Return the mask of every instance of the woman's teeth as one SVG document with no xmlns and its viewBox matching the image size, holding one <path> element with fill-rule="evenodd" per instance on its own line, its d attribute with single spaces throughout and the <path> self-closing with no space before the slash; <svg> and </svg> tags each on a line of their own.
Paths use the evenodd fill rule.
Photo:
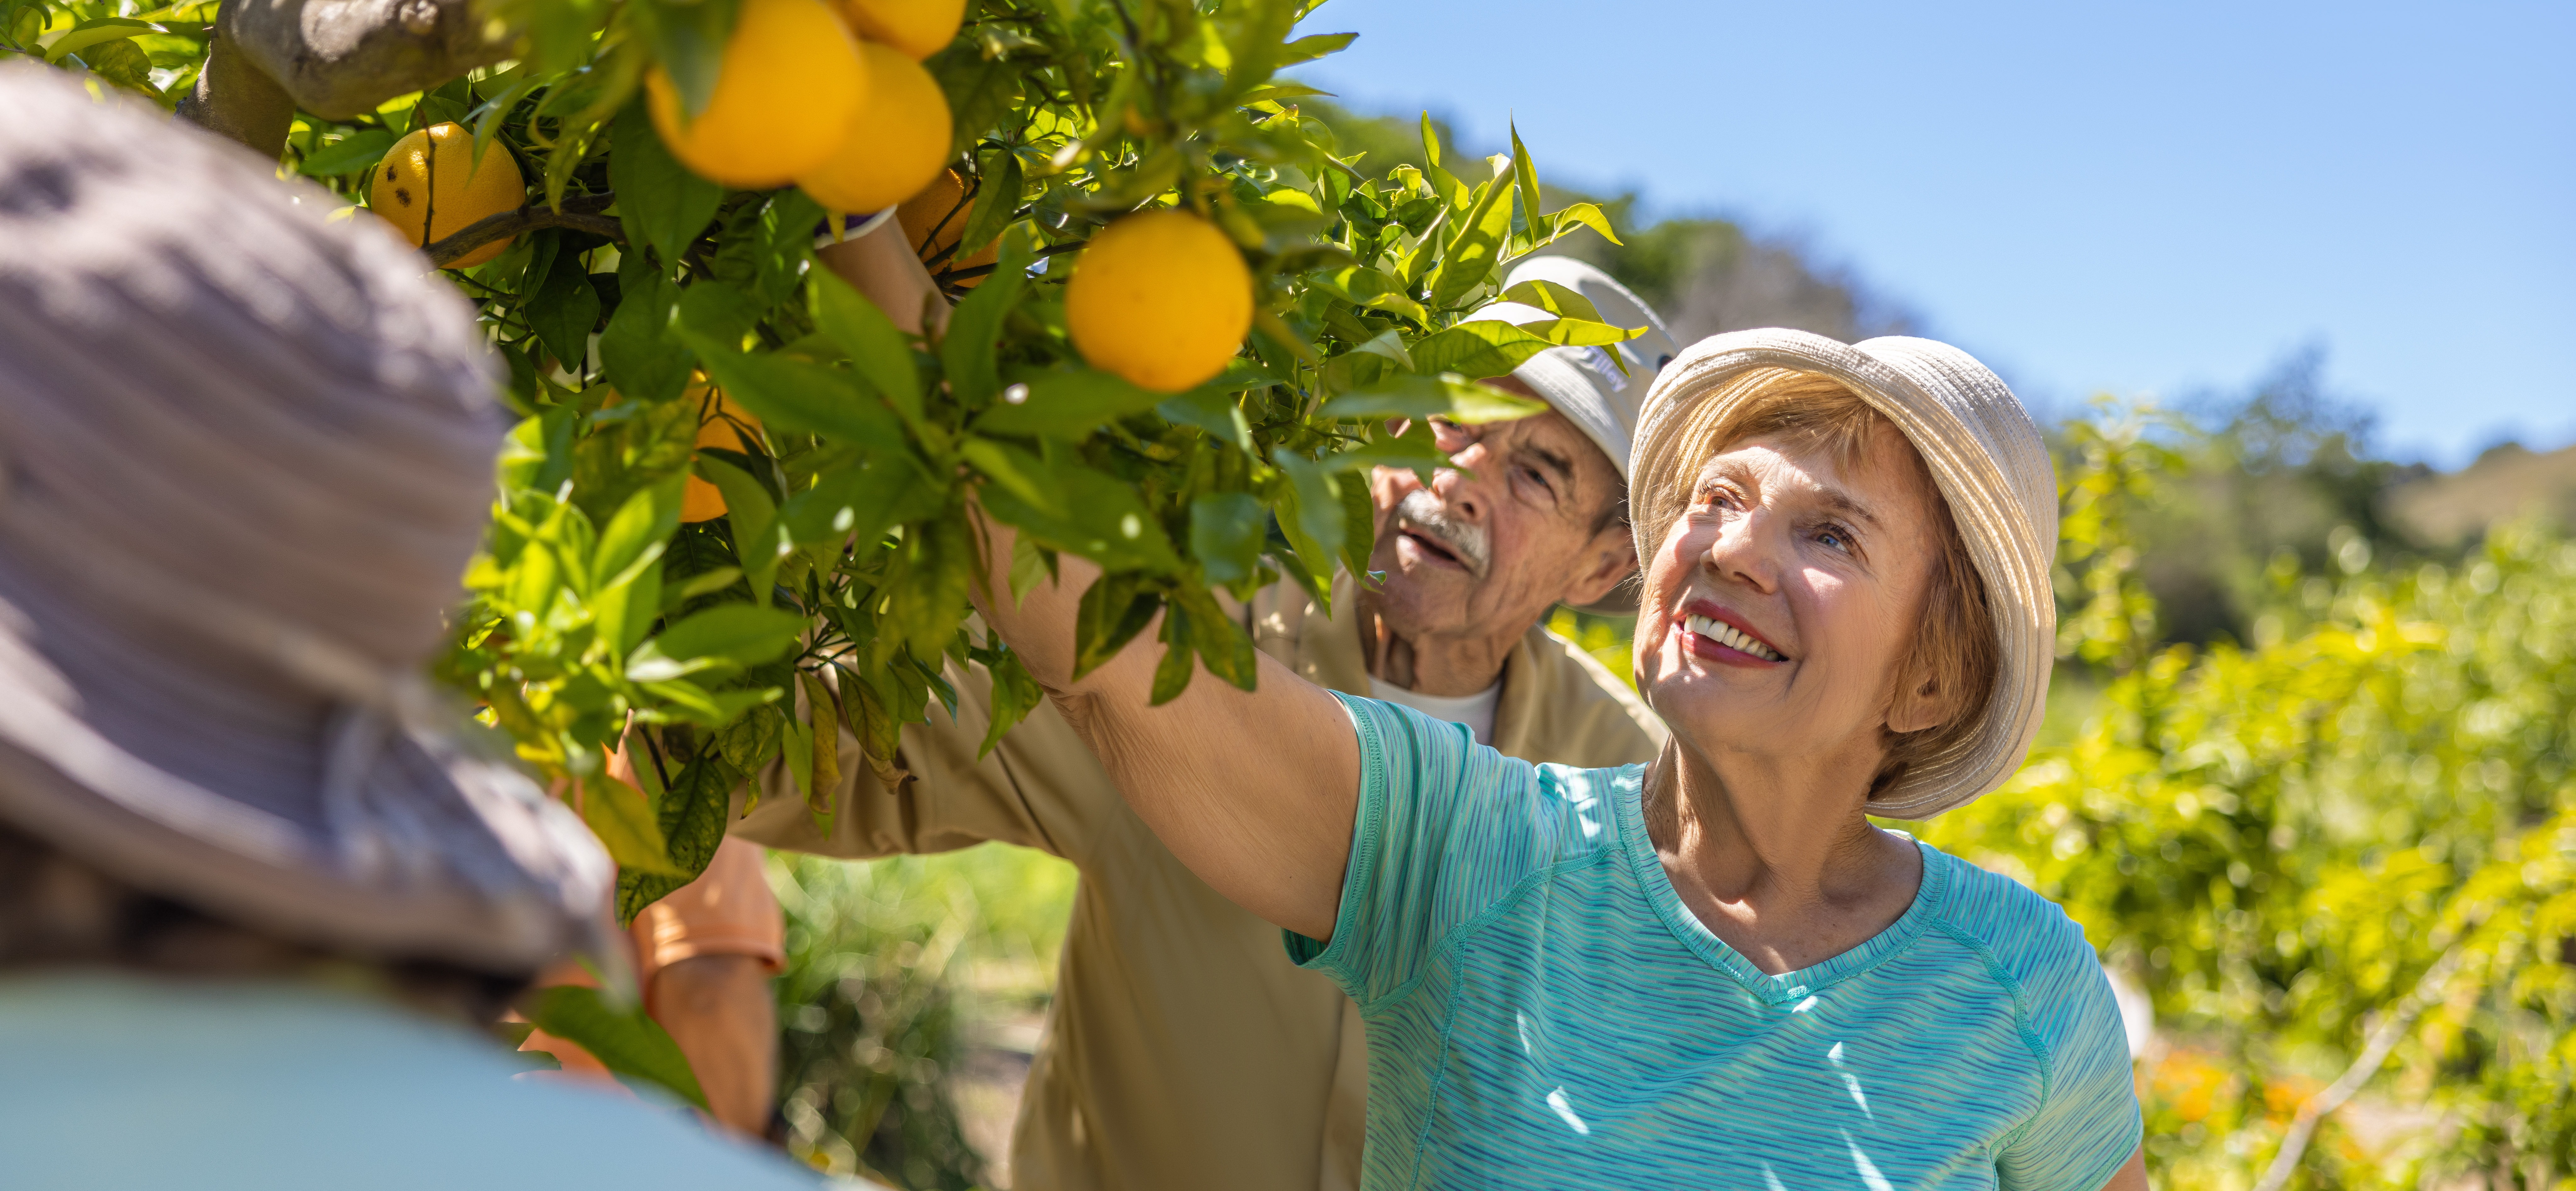
<svg viewBox="0 0 2576 1191">
<path fill-rule="evenodd" d="M 1687 614 L 1685 620 L 1689 630 L 1752 656 L 1773 662 L 1786 661 L 1785 656 L 1761 642 L 1729 625 L 1698 614 Z"/>
</svg>

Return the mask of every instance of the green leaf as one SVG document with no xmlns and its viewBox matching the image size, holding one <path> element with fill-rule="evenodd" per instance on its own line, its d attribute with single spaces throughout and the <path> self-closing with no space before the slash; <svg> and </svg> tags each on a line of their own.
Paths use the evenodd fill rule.
<svg viewBox="0 0 2576 1191">
<path fill-rule="evenodd" d="M 699 477 L 716 486 L 726 499 L 727 516 L 736 552 L 758 603 L 766 604 L 782 552 L 778 542 L 775 499 L 767 488 L 749 472 L 719 457 L 719 451 L 703 450 L 693 467 Z"/>
<path fill-rule="evenodd" d="M 1148 511 L 1130 484 L 1070 460 L 1039 460 L 1024 453 L 1021 458 L 1042 472 L 1037 482 L 1063 495 L 1062 513 L 1054 513 L 1021 498 L 1006 485 L 987 484 L 982 489 L 983 504 L 989 513 L 1042 539 L 1048 545 L 1092 559 L 1109 570 L 1178 568 L 1179 560 L 1159 520 Z"/>
<path fill-rule="evenodd" d="M 1341 51 L 1351 44 L 1359 35 L 1355 33 L 1318 34 L 1306 36 L 1287 43 L 1281 50 L 1272 69 L 1281 69 L 1323 57 Z"/>
<path fill-rule="evenodd" d="M 1479 424 L 1520 419 L 1549 411 L 1547 404 L 1468 380 L 1455 372 L 1437 376 L 1395 375 L 1365 390 L 1334 397 L 1319 410 L 1322 416 L 1344 418 L 1414 418 L 1441 416 L 1462 424 Z"/>
<path fill-rule="evenodd" d="M 579 375 L 587 365 L 590 332 L 598 324 L 602 303 L 576 252 L 557 252 L 539 286 L 521 310 L 541 342 L 565 371 Z"/>
<path fill-rule="evenodd" d="M 803 618 L 787 611 L 731 602 L 700 611 L 667 628 L 653 639 L 663 655 L 680 662 L 715 657 L 749 666 L 776 659 L 797 643 L 805 626 Z"/>
<path fill-rule="evenodd" d="M 1506 321 L 1489 319 L 1462 323 L 1416 342 L 1411 353 L 1415 371 L 1426 374 L 1453 372 L 1477 379 L 1505 376 L 1553 345 L 1545 338 Z"/>
<path fill-rule="evenodd" d="M 1565 318 L 1601 322 L 1606 321 L 1592 302 L 1577 291 L 1557 283 L 1538 279 L 1530 279 L 1511 286 L 1498 295 L 1497 301 L 1514 302 L 1534 307 Z"/>
<path fill-rule="evenodd" d="M 811 302 L 816 327 L 848 356 L 857 375 L 897 410 L 913 420 L 922 417 L 922 388 L 909 337 L 869 300 L 827 268 L 812 271 Z"/>
<path fill-rule="evenodd" d="M 620 113 L 611 130 L 610 178 L 630 245 L 650 245 L 659 254 L 665 273 L 677 266 L 686 249 L 711 222 L 723 197 L 723 188 L 688 171 L 670 153 L 654 129 L 640 94 Z M 710 6 L 722 0 L 704 0 Z"/>
<path fill-rule="evenodd" d="M 1362 307 L 1387 311 L 1410 319 L 1420 325 L 1428 326 L 1432 321 L 1430 312 L 1407 292 L 1403 282 L 1375 268 L 1361 265 L 1352 265 L 1338 269 L 1309 274 L 1309 280 L 1317 287 Z"/>
<path fill-rule="evenodd" d="M 736 0 L 656 0 L 645 8 L 658 61 L 670 74 L 685 120 L 702 114 L 712 101 L 723 64 L 723 52 L 736 21 Z"/>
<path fill-rule="evenodd" d="M 1509 124 L 1517 192 L 1522 211 L 1521 225 L 1526 235 L 1534 237 L 1542 224 L 1539 209 L 1542 194 L 1532 158 L 1517 132 L 1516 121 Z"/>
<path fill-rule="evenodd" d="M 678 526 L 683 477 L 673 476 L 664 482 L 635 492 L 619 509 L 600 534 L 591 562 L 592 585 L 603 589 L 659 557 L 660 549 Z"/>
<path fill-rule="evenodd" d="M 689 285 L 681 292 L 677 306 L 678 325 L 719 344 L 740 345 L 758 323 L 762 310 L 738 289 L 721 282 L 708 280 Z"/>
<path fill-rule="evenodd" d="M 1236 619 L 1226 614 L 1206 588 L 1186 585 L 1175 592 L 1173 599 L 1188 612 L 1189 639 L 1209 672 L 1243 690 L 1254 690 L 1258 679 L 1258 653 L 1253 641 Z"/>
<path fill-rule="evenodd" d="M 1502 246 L 1509 233 L 1512 209 L 1509 195 L 1516 189 L 1508 173 L 1479 187 L 1473 207 L 1468 211 L 1451 239 L 1443 246 L 1440 263 L 1429 278 L 1429 305 L 1435 309 L 1452 308 L 1492 276 Z"/>
<path fill-rule="evenodd" d="M 891 410 L 860 391 L 849 374 L 772 353 L 744 354 L 684 327 L 675 332 L 695 353 L 728 396 L 751 411 L 771 429 L 821 434 L 856 445 L 895 450 L 904 449 L 903 428 Z"/>
<path fill-rule="evenodd" d="M 389 129 L 364 129 L 349 135 L 306 156 L 298 166 L 298 172 L 310 177 L 336 177 L 368 168 L 378 163 L 400 138 Z"/>
<path fill-rule="evenodd" d="M 959 403 L 972 410 L 992 400 L 999 390 L 995 351 L 1004 318 L 1018 297 L 1034 252 L 1024 227 L 1005 237 L 997 271 L 960 302 L 951 316 L 938 347 L 951 389 Z"/>
<path fill-rule="evenodd" d="M 1028 672 L 1017 654 L 1004 645 L 985 661 L 992 680 L 989 728 L 978 750 L 978 760 L 991 752 L 1004 736 L 1044 699 L 1044 691 Z"/>
<path fill-rule="evenodd" d="M 1283 529 L 1293 527 L 1290 539 L 1307 565 L 1330 568 L 1344 541 L 1344 526 L 1340 487 L 1329 467 L 1280 448 L 1274 450 L 1273 462 L 1290 478 L 1292 497 L 1282 521 Z"/>
<path fill-rule="evenodd" d="M 622 1008 L 612 1007 L 597 988 L 558 985 L 537 989 L 523 1007 L 527 1017 L 540 1029 L 581 1046 L 617 1075 L 663 1088 L 702 1110 L 708 1109 L 707 1099 L 684 1054 L 667 1033 L 638 1004 Z"/>
<path fill-rule="evenodd" d="M 1087 589 L 1078 604 L 1076 632 L 1077 656 L 1074 676 L 1077 680 L 1116 654 L 1148 626 L 1160 605 L 1159 597 L 1142 588 L 1133 574 L 1103 574 Z"/>
<path fill-rule="evenodd" d="M 1026 399 L 1019 403 L 997 402 L 978 419 L 974 427 L 983 433 L 1040 435 L 1076 439 L 1105 423 L 1151 409 L 1172 398 L 1166 394 L 1142 388 L 1112 374 L 1088 368 L 1061 368 L 1022 375 L 1020 382 L 1028 387 Z"/>
<path fill-rule="evenodd" d="M 1196 427 L 1250 455 L 1254 450 L 1249 423 L 1233 393 L 1227 390 L 1202 388 L 1163 401 L 1155 406 L 1155 411 L 1169 423 Z"/>
<path fill-rule="evenodd" d="M 651 404 L 679 397 L 688 383 L 690 368 L 689 350 L 671 334 L 670 317 L 676 292 L 650 265 L 644 252 L 629 252 L 622 257 L 618 275 L 620 300 L 599 343 L 601 362 L 610 382 L 627 397 Z"/>
<path fill-rule="evenodd" d="M 1589 227 L 1613 245 L 1623 244 L 1613 231 L 1607 218 L 1595 203 L 1583 202 L 1571 205 L 1551 215 L 1550 242 L 1582 227 Z"/>
<path fill-rule="evenodd" d="M 979 251 L 1000 236 L 1016 214 L 1025 188 L 1023 168 L 1015 152 L 1005 147 L 989 153 L 975 197 L 975 204 L 958 238 L 954 255 L 948 263 L 953 266 L 958 260 Z"/>
<path fill-rule="evenodd" d="M 620 867 L 666 875 L 680 875 L 682 871 L 670 861 L 660 827 L 643 792 L 623 781 L 601 775 L 582 782 L 582 817 Z"/>
<path fill-rule="evenodd" d="M 1164 645 L 1163 654 L 1155 669 L 1148 703 L 1153 706 L 1165 705 L 1183 693 L 1194 673 L 1195 643 L 1189 629 L 1190 618 L 1178 602 L 1166 602 L 1158 638 Z"/>
<path fill-rule="evenodd" d="M 1190 548 L 1212 584 L 1231 584 L 1251 578 L 1256 573 L 1265 532 L 1266 511 L 1257 497 L 1241 492 L 1219 492 L 1199 496 L 1191 502 Z"/>
<path fill-rule="evenodd" d="M 908 453 L 894 452 L 871 456 L 863 462 L 826 472 L 811 489 L 792 496 L 781 506 L 780 519 L 792 544 L 801 547 L 829 544 L 837 554 L 838 543 L 848 537 L 863 545 L 873 543 L 895 524 L 935 516 L 945 503 L 946 487 L 933 479 Z"/>
</svg>

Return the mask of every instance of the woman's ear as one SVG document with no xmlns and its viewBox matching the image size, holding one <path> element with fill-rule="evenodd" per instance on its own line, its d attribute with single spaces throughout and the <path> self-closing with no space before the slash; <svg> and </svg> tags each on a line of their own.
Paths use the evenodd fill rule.
<svg viewBox="0 0 2576 1191">
<path fill-rule="evenodd" d="M 1891 732 L 1905 735 L 1944 725 L 1956 712 L 1958 700 L 1937 678 L 1921 677 L 1919 671 L 1909 674 L 1899 687 L 1888 709 L 1886 727 Z"/>
</svg>

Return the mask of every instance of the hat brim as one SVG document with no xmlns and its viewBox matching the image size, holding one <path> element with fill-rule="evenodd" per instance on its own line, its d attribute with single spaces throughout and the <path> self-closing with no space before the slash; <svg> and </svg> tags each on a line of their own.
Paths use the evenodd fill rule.
<svg viewBox="0 0 2576 1191">
<path fill-rule="evenodd" d="M 508 764 L 471 755 L 443 740 L 421 738 L 386 721 L 352 725 L 346 707 L 305 718 L 310 730 L 257 739 L 225 734 L 211 749 L 195 741 L 184 767 L 146 758 L 92 722 L 104 713 L 148 723 L 157 715 L 132 715 L 132 701 L 152 694 L 70 676 L 30 642 L 29 618 L 0 601 L 0 818 L 123 881 L 254 929 L 347 954 L 382 959 L 438 960 L 497 974 L 526 974 L 570 950 L 604 954 L 604 909 L 614 872 L 577 818 Z M 311 772 L 329 772 L 328 750 L 349 730 L 380 734 L 356 795 L 326 808 L 321 830 L 263 810 L 204 784 L 233 761 L 311 753 Z"/>
<path fill-rule="evenodd" d="M 1712 336 L 1684 351 L 1659 376 L 1638 431 L 1632 499 L 1672 470 L 1682 431 L 1704 403 L 1731 391 L 1727 382 L 1757 368 L 1819 373 L 1845 385 L 1894 423 L 1922 457 L 1942 494 L 1987 590 L 2001 656 L 1997 681 L 1977 729 L 1953 746 L 1915 766 L 1867 807 L 1872 815 L 1926 819 L 1996 789 L 2020 767 L 2044 717 L 2047 686 L 2055 661 L 2055 603 L 2050 578 L 2057 532 L 2055 478 L 2045 444 L 2020 403 L 1998 377 L 1964 352 L 1942 343 L 1909 337 L 1885 337 L 1851 345 L 1799 330 L 1763 329 Z M 1641 565 L 1659 543 L 1665 526 L 1634 524 Z"/>
</svg>

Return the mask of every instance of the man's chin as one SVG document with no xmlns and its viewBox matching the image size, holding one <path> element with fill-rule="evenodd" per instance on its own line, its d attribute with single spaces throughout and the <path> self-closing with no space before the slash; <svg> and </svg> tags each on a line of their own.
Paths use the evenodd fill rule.
<svg viewBox="0 0 2576 1191">
<path fill-rule="evenodd" d="M 1416 563 L 1409 566 L 1401 560 L 1380 560 L 1386 578 L 1372 589 L 1363 583 L 1365 601 L 1378 616 L 1400 632 L 1427 626 L 1436 621 L 1456 619 L 1474 580 L 1461 569 Z"/>
</svg>

